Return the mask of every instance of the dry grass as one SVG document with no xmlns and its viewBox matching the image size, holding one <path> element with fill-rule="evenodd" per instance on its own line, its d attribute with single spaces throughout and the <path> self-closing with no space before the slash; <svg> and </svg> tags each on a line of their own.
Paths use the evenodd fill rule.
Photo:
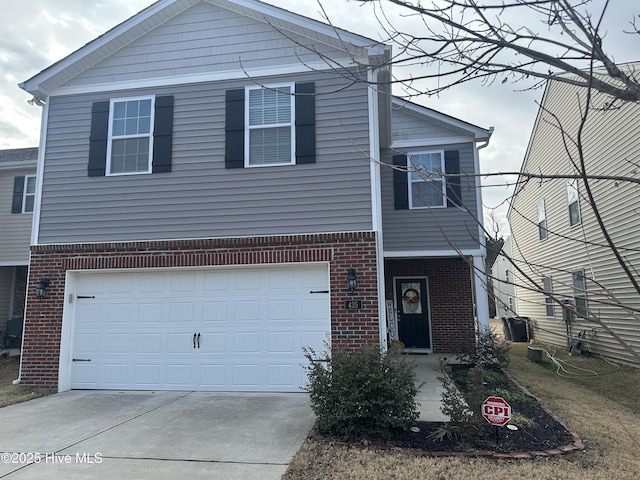
<svg viewBox="0 0 640 480">
<path fill-rule="evenodd" d="M 22 402 L 51 394 L 53 391 L 49 389 L 39 388 L 31 388 L 19 385 L 13 385 L 12 382 L 19 376 L 19 357 L 6 357 L 0 359 L 0 407 Z"/>
<path fill-rule="evenodd" d="M 640 370 L 624 366 L 618 373 L 587 379 L 569 379 L 558 376 L 555 367 L 547 360 L 539 365 L 525 359 L 527 344 L 513 344 L 512 361 L 509 371 L 518 381 L 536 395 L 573 429 L 580 434 L 587 450 L 564 456 L 532 460 L 502 461 L 461 457 L 429 458 L 403 452 L 385 452 L 368 449 L 341 446 L 307 440 L 291 463 L 282 480 L 323 479 L 366 480 L 389 479 L 425 479 L 442 480 L 446 479 L 475 480 L 505 478 L 583 480 L 636 479 L 640 477 Z M 571 363 L 600 372 L 610 371 L 610 367 L 597 358 L 569 357 Z"/>
</svg>

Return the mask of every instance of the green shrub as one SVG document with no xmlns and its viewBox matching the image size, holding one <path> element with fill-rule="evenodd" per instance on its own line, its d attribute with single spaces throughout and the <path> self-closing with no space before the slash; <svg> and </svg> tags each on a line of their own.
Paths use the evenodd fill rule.
<svg viewBox="0 0 640 480">
<path fill-rule="evenodd" d="M 369 346 L 357 351 L 349 351 L 341 349 L 334 349 L 319 357 L 312 349 L 305 349 L 305 355 L 310 364 L 306 367 L 309 379 L 309 383 L 306 389 L 310 396 L 312 408 L 318 418 L 319 428 L 330 435 L 349 440 L 356 440 L 366 438 L 387 437 L 393 428 L 408 428 L 418 417 L 417 404 L 415 400 L 417 389 L 413 370 L 403 357 L 382 352 L 377 346 Z"/>
<path fill-rule="evenodd" d="M 468 351 L 458 356 L 460 361 L 485 368 L 489 369 L 496 368 L 501 368 L 509 364 L 509 360 L 510 344 L 503 338 L 494 333 L 490 328 L 480 328 L 476 344 Z"/>
</svg>

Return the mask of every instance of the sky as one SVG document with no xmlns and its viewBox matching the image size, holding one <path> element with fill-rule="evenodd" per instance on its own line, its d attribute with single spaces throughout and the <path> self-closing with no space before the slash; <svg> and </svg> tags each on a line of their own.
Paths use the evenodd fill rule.
<svg viewBox="0 0 640 480">
<path fill-rule="evenodd" d="M 0 39 L 0 149 L 38 146 L 41 108 L 28 103 L 30 95 L 16 86 L 153 3 L 153 0 L 0 0 L 0 16 L 4 31 Z M 535 119 L 542 94 L 542 89 L 529 90 L 525 84 L 497 82 L 489 86 L 473 83 L 462 84 L 435 96 L 415 96 L 412 101 L 487 129 L 494 126 L 494 133 L 488 146 L 480 151 L 481 172 L 519 171 Z M 355 0 L 322 0 L 323 11 L 317 0 L 267 0 L 265 2 L 320 21 L 326 13 L 335 26 L 378 40 L 386 40 L 386 35 L 371 7 Z M 628 0 L 610 0 L 605 26 L 605 49 L 619 62 L 639 60 L 640 35 L 625 34 L 623 30 L 631 30 L 630 20 L 640 14 L 640 2 Z M 486 209 L 494 209 L 503 235 L 509 234 L 505 216 L 512 189 L 502 177 L 483 178 L 483 202 Z M 389 19 L 397 26 L 418 33 L 423 26 L 416 19 L 389 8 L 385 10 Z M 537 28 L 525 11 L 511 13 L 511 23 Z M 599 13 L 604 0 L 595 0 L 587 7 L 591 13 Z"/>
</svg>

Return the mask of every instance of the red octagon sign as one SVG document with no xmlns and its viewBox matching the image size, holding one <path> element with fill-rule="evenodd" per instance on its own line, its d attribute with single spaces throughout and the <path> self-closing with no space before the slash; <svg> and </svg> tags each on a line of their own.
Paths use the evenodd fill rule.
<svg viewBox="0 0 640 480">
<path fill-rule="evenodd" d="M 482 403 L 482 416 L 491 424 L 497 426 L 503 426 L 507 424 L 511 418 L 511 406 L 501 397 L 490 396 Z"/>
</svg>

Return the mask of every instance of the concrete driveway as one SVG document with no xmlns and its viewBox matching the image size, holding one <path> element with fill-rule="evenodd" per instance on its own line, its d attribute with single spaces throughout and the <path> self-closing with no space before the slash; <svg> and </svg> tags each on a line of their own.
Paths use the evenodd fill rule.
<svg viewBox="0 0 640 480">
<path fill-rule="evenodd" d="M 231 394 L 180 392 L 128 392 L 70 391 L 0 409 L 0 471 L 0 478 L 12 480 L 35 479 L 176 479 L 280 479 L 289 462 L 304 440 L 315 419 L 307 394 Z"/>
</svg>

